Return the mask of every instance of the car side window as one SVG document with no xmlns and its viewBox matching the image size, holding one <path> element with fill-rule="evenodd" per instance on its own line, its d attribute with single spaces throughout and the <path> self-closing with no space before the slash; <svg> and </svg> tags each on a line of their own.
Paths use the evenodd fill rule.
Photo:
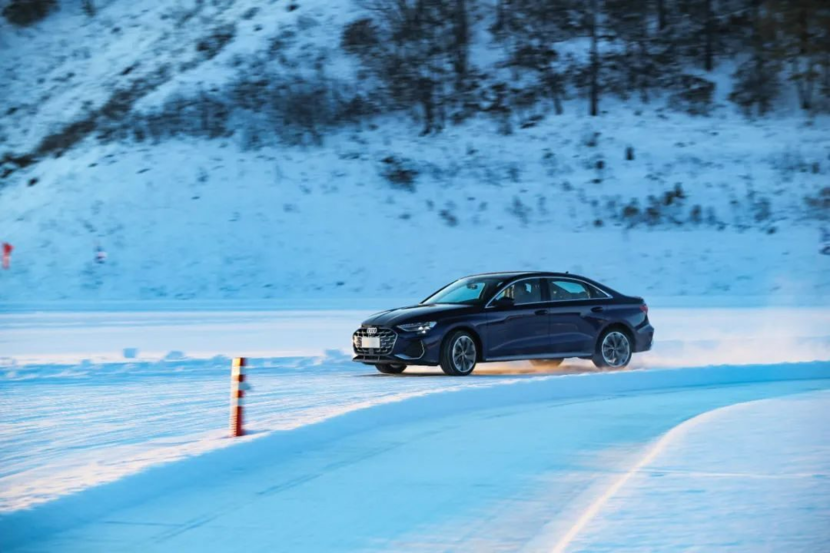
<svg viewBox="0 0 830 553">
<path fill-rule="evenodd" d="M 542 301 L 542 288 L 540 279 L 527 279 L 515 283 L 509 286 L 499 293 L 493 300 L 497 300 L 503 297 L 513 298 L 515 305 L 537 303 Z"/>
<path fill-rule="evenodd" d="M 586 299 L 590 299 L 592 296 L 590 289 L 584 284 L 574 281 L 558 279 L 546 279 L 548 283 L 550 296 L 550 301 L 562 301 Z"/>
</svg>

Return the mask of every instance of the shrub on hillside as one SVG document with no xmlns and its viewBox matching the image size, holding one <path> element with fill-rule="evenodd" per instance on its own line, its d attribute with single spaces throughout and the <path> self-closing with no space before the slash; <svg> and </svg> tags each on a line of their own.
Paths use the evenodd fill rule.
<svg viewBox="0 0 830 553">
<path fill-rule="evenodd" d="M 646 198 L 642 207 L 638 199 L 634 198 L 627 204 L 623 206 L 617 218 L 628 227 L 632 228 L 643 224 L 649 226 L 658 226 L 668 224 L 681 225 L 688 221 L 698 225 L 702 220 L 702 211 L 700 206 L 694 206 L 690 215 L 687 215 L 684 205 L 687 197 L 685 192 L 680 184 L 676 184 L 674 188 L 665 192 L 661 195 L 650 195 Z M 612 205 L 612 212 L 617 208 Z"/>
<path fill-rule="evenodd" d="M 517 218 L 524 227 L 529 223 L 529 218 L 532 210 L 517 196 L 514 196 L 511 205 L 507 209 L 508 213 Z"/>
<path fill-rule="evenodd" d="M 90 114 L 69 124 L 62 128 L 46 136 L 41 142 L 38 147 L 37 153 L 40 155 L 52 154 L 58 157 L 88 136 L 95 128 L 95 116 Z"/>
<path fill-rule="evenodd" d="M 419 173 L 409 160 L 390 155 L 380 161 L 384 164 L 381 172 L 384 177 L 393 187 L 402 189 L 413 192 L 415 191 L 415 181 Z"/>
<path fill-rule="evenodd" d="M 160 107 L 120 118 L 114 129 L 98 134 L 105 140 L 121 139 L 131 136 L 140 141 L 147 140 L 159 141 L 176 136 L 191 136 L 211 139 L 236 135 L 244 149 L 253 149 L 281 143 L 294 144 L 321 144 L 326 131 L 336 126 L 358 121 L 374 113 L 375 107 L 371 98 L 355 94 L 347 85 L 327 79 L 322 71 L 312 76 L 272 71 L 264 64 L 254 64 L 241 70 L 237 77 L 223 86 L 202 90 L 194 94 L 175 94 L 168 98 Z"/>
<path fill-rule="evenodd" d="M 445 208 L 439 211 L 439 215 L 446 225 L 450 227 L 455 227 L 459 225 L 459 220 L 455 213 L 457 205 L 451 201 L 447 203 Z"/>
<path fill-rule="evenodd" d="M 371 19 L 367 18 L 363 18 L 350 23 L 345 26 L 341 38 L 341 45 L 344 50 L 352 54 L 359 55 L 378 45 L 379 41 L 377 28 Z"/>
<path fill-rule="evenodd" d="M 146 138 L 158 141 L 171 137 L 184 135 L 211 139 L 230 135 L 228 122 L 230 110 L 226 103 L 215 96 L 205 92 L 201 92 L 193 97 L 174 95 L 166 100 L 159 111 L 139 116 L 128 126 L 133 129 L 136 139 L 140 141 Z"/>
<path fill-rule="evenodd" d="M 809 195 L 804 198 L 812 216 L 819 219 L 824 220 L 830 219 L 830 187 L 824 187 L 813 195 Z"/>
<path fill-rule="evenodd" d="M 347 118 L 346 111 L 364 109 L 365 105 L 352 104 L 343 86 L 324 78 L 323 74 L 310 78 L 304 75 L 277 73 L 267 69 L 258 70 L 253 67 L 250 72 L 241 75 L 239 80 L 231 84 L 228 91 L 241 126 L 265 140 L 269 134 L 289 144 L 321 143 L 326 130 L 342 122 Z"/>
<path fill-rule="evenodd" d="M 715 85 L 713 82 L 693 75 L 683 74 L 676 79 L 673 87 L 674 91 L 669 98 L 669 106 L 673 109 L 695 115 L 704 115 L 708 114 L 711 108 Z"/>
<path fill-rule="evenodd" d="M 2 14 L 11 24 L 22 27 L 31 25 L 43 19 L 51 13 L 57 6 L 56 0 L 12 0 L 3 9 Z"/>
<path fill-rule="evenodd" d="M 211 59 L 217 55 L 233 38 L 236 32 L 235 24 L 229 23 L 217 27 L 209 34 L 202 38 L 196 45 L 196 50 L 204 55 L 206 59 Z"/>
<path fill-rule="evenodd" d="M 780 93 L 780 65 L 776 62 L 763 60 L 759 57 L 749 59 L 739 65 L 733 76 L 734 87 L 728 98 L 740 107 L 749 116 L 756 110 L 759 115 L 766 115 L 771 109 L 774 101 Z"/>
<path fill-rule="evenodd" d="M 690 212 L 689 219 L 692 224 L 699 225 L 702 223 L 703 219 L 702 209 L 701 205 L 697 204 L 692 207 Z"/>
</svg>

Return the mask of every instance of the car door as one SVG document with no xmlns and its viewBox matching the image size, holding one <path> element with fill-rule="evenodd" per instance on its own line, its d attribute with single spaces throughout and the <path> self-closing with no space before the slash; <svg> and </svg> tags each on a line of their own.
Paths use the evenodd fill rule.
<svg viewBox="0 0 830 553">
<path fill-rule="evenodd" d="M 592 310 L 601 310 L 607 299 L 599 296 L 600 292 L 588 284 L 571 279 L 550 277 L 545 279 L 545 287 L 550 301 L 546 305 L 549 317 L 550 341 L 552 351 L 557 354 L 587 354 L 593 351 L 597 329 Z"/>
<path fill-rule="evenodd" d="M 488 307 L 487 339 L 488 345 L 487 358 L 492 359 L 536 357 L 550 352 L 549 316 L 546 309 L 543 282 L 541 278 L 531 278 L 518 281 L 508 286 L 493 298 Z M 512 305 L 499 305 L 499 298 L 513 298 Z"/>
</svg>

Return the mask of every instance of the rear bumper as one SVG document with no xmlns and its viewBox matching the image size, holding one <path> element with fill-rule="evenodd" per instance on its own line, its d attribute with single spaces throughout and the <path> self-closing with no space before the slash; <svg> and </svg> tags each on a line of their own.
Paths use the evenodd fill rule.
<svg viewBox="0 0 830 553">
<path fill-rule="evenodd" d="M 634 352 L 642 352 L 650 350 L 653 344 L 654 329 L 651 324 L 646 321 L 645 323 L 635 330 L 634 337 Z"/>
<path fill-rule="evenodd" d="M 431 332 L 425 335 L 414 333 L 407 333 L 399 330 L 391 329 L 396 334 L 396 338 L 390 351 L 381 351 L 356 347 L 353 338 L 353 361 L 371 365 L 392 363 L 397 364 L 434 366 L 439 364 L 439 359 L 441 338 L 439 334 Z"/>
</svg>

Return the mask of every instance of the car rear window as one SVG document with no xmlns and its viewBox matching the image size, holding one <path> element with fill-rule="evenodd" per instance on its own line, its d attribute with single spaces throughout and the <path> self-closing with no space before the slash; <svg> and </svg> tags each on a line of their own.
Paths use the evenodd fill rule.
<svg viewBox="0 0 830 553">
<path fill-rule="evenodd" d="M 549 287 L 550 301 L 562 301 L 586 299 L 590 299 L 594 297 L 602 297 L 595 289 L 586 284 L 570 280 L 562 279 L 547 279 Z"/>
</svg>

